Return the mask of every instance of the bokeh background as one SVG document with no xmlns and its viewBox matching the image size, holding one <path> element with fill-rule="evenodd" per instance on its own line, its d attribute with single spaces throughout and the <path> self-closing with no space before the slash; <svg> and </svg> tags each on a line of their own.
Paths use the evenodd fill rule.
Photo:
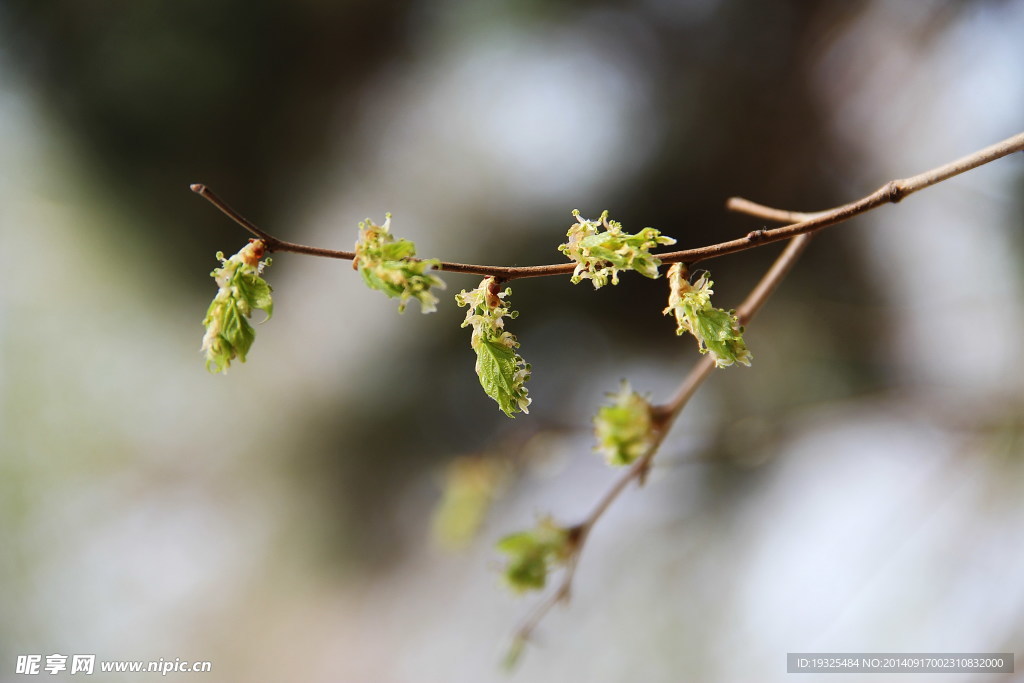
<svg viewBox="0 0 1024 683">
<path fill-rule="evenodd" d="M 205 373 L 198 350 L 216 250 L 235 252 L 248 237 L 187 189 L 203 181 L 268 231 L 293 241 L 350 249 L 359 219 L 394 213 L 394 232 L 416 241 L 421 255 L 492 264 L 554 263 L 575 207 L 590 217 L 607 208 L 630 229 L 653 225 L 688 247 L 724 240 L 763 225 L 723 209 L 731 194 L 794 210 L 821 210 L 995 142 L 1024 128 L 1024 2 L 875 0 L 861 3 L 734 0 L 579 2 L 428 0 L 328 2 L 1 0 L 0 5 L 0 680 L 13 679 L 16 654 L 95 653 L 99 659 L 212 660 L 214 673 L 177 676 L 229 681 L 781 681 L 787 652 L 1024 652 L 1024 375 L 1021 371 L 1024 159 L 1006 158 L 822 234 L 747 334 L 756 363 L 715 373 L 679 421 L 644 490 L 629 490 L 594 532 L 583 558 L 571 607 L 550 614 L 512 680 L 497 669 L 509 635 L 534 602 L 502 588 L 494 540 L 549 513 L 569 523 L 582 517 L 615 477 L 591 451 L 590 417 L 623 377 L 656 400 L 666 398 L 698 354 L 662 315 L 665 282 L 633 277 L 599 292 L 550 277 L 515 284 L 516 332 L 534 369 L 532 413 L 509 421 L 480 390 L 454 293 L 477 284 L 473 276 L 445 275 L 449 291 L 436 315 L 395 314 L 395 303 L 365 288 L 346 263 L 282 254 L 266 274 L 275 288 L 275 318 L 260 328 L 249 362 L 220 377 Z M 505 473 L 478 535 L 456 553 L 438 542 L 435 519 L 455 461 Z M 774 246 L 711 262 L 719 305 L 736 305 L 780 248 Z"/>
</svg>

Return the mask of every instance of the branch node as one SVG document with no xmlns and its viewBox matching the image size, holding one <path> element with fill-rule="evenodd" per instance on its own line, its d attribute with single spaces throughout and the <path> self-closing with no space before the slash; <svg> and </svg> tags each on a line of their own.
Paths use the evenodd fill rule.
<svg viewBox="0 0 1024 683">
<path fill-rule="evenodd" d="M 669 424 L 673 418 L 673 412 L 670 406 L 662 404 L 650 405 L 650 416 L 655 428 L 659 430 L 664 430 Z"/>
<path fill-rule="evenodd" d="M 574 547 L 578 545 L 587 528 L 587 523 L 578 523 L 567 528 L 566 529 L 567 541 L 570 547 Z"/>
<path fill-rule="evenodd" d="M 746 238 L 749 242 L 754 243 L 762 241 L 766 238 L 766 229 L 758 229 L 750 232 L 746 235 Z"/>
<path fill-rule="evenodd" d="M 893 180 L 888 182 L 885 188 L 887 192 L 889 202 L 893 203 L 897 203 L 901 201 L 903 197 L 907 194 L 902 185 L 902 182 L 898 180 Z"/>
</svg>

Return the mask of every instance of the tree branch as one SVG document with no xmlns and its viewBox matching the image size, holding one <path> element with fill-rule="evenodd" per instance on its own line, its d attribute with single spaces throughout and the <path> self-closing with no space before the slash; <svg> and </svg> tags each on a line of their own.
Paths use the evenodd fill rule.
<svg viewBox="0 0 1024 683">
<path fill-rule="evenodd" d="M 655 255 L 665 264 L 680 262 L 691 264 L 817 231 L 842 222 L 887 203 L 896 203 L 911 194 L 977 167 L 1024 149 L 1024 132 L 951 162 L 909 178 L 890 181 L 874 192 L 856 201 L 821 212 L 805 213 L 786 211 L 762 206 L 741 198 L 731 198 L 726 205 L 731 209 L 770 220 L 791 223 L 780 228 L 755 230 L 740 238 L 706 246 L 658 254 Z M 209 201 L 231 219 L 263 240 L 270 251 L 288 252 L 348 260 L 354 259 L 354 252 L 315 247 L 284 241 L 265 232 L 239 214 L 204 185 L 196 183 L 190 186 L 193 191 Z M 495 277 L 507 281 L 515 279 L 570 274 L 576 268 L 575 262 L 521 267 L 480 265 L 441 261 L 438 270 Z"/>
<path fill-rule="evenodd" d="M 580 555 L 592 529 L 624 491 L 635 481 L 642 485 L 654 458 L 676 419 L 689 400 L 715 369 L 715 360 L 709 354 L 701 357 L 682 382 L 673 397 L 663 404 L 651 407 L 655 425 L 655 437 L 649 449 L 623 473 L 603 495 L 582 522 L 570 528 L 573 541 L 572 554 L 566 564 L 565 571 L 557 588 L 543 600 L 517 630 L 513 638 L 513 650 L 518 650 L 529 638 L 547 613 L 559 603 L 569 599 Z M 788 245 L 738 308 L 737 315 L 742 324 L 747 324 L 761 308 L 795 264 L 812 238 L 809 233 L 793 238 Z M 730 202 L 730 208 L 749 213 L 756 207 L 760 217 L 765 217 L 769 211 L 778 216 L 794 213 L 772 209 L 741 200 L 745 202 L 734 207 Z"/>
<path fill-rule="evenodd" d="M 788 239 L 790 243 L 740 305 L 736 314 L 742 325 L 748 324 L 775 290 L 806 248 L 814 233 L 888 203 L 896 203 L 913 193 L 1010 154 L 1024 149 L 1024 132 L 949 163 L 908 178 L 892 180 L 864 198 L 824 211 L 808 213 L 780 210 L 737 197 L 729 198 L 728 209 L 764 219 L 788 224 L 778 228 L 754 230 L 741 238 L 706 246 L 655 255 L 665 264 L 680 262 L 689 264 Z M 715 368 L 714 358 L 706 354 L 699 359 L 669 400 L 651 408 L 655 431 L 653 442 L 646 452 L 623 473 L 598 501 L 582 522 L 568 529 L 572 550 L 559 585 L 535 609 L 516 632 L 513 648 L 521 648 L 547 613 L 557 604 L 569 598 L 580 556 L 592 529 L 633 481 L 643 484 L 654 457 L 683 408 Z M 313 247 L 285 241 L 267 233 L 242 216 L 202 184 L 192 184 L 191 189 L 247 230 L 264 241 L 268 250 L 350 260 L 355 258 L 354 252 Z M 522 278 L 569 274 L 576 268 L 575 263 L 517 267 L 477 265 L 442 261 L 437 270 L 495 277 L 503 281 Z"/>
<path fill-rule="evenodd" d="M 689 264 L 787 238 L 792 240 L 736 310 L 737 317 L 743 325 L 748 324 L 779 285 L 805 250 L 815 231 L 844 221 L 886 203 L 895 203 L 915 192 L 1024 148 L 1024 132 L 968 156 L 906 179 L 891 181 L 864 198 L 826 211 L 810 213 L 788 211 L 765 206 L 740 197 L 729 198 L 727 209 L 765 219 L 790 224 L 779 228 L 753 231 L 743 238 L 710 246 L 658 255 L 664 263 L 682 261 Z M 604 494 L 583 521 L 569 529 L 573 541 L 572 552 L 559 585 L 540 603 L 515 632 L 512 651 L 518 652 L 528 640 L 546 614 L 559 603 L 569 599 L 580 556 L 592 529 L 632 482 L 643 484 L 653 459 L 682 409 L 715 368 L 714 358 L 704 355 L 686 376 L 673 396 L 665 403 L 651 408 L 656 430 L 654 439 L 648 450 L 627 469 Z"/>
</svg>

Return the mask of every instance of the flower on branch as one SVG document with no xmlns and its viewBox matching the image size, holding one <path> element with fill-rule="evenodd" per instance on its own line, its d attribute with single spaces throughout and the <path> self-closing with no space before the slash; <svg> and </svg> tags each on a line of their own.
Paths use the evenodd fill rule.
<svg viewBox="0 0 1024 683">
<path fill-rule="evenodd" d="M 497 549 L 509 557 L 503 572 L 506 583 L 517 592 L 543 589 L 546 584 L 549 572 L 554 568 L 568 561 L 574 550 L 573 536 L 569 529 L 559 526 L 550 518 L 543 518 L 534 529 L 509 535 L 498 542 Z"/>
<path fill-rule="evenodd" d="M 677 324 L 676 334 L 681 335 L 688 331 L 698 339 L 701 353 L 711 352 L 717 367 L 725 367 L 738 363 L 749 366 L 753 357 L 746 346 L 742 336 L 744 330 L 734 312 L 712 307 L 711 300 L 713 282 L 705 271 L 693 285 L 688 281 L 686 267 L 679 262 L 670 268 L 668 275 L 670 287 L 669 304 L 663 311 L 664 315 L 674 314 Z"/>
<path fill-rule="evenodd" d="M 514 319 L 519 312 L 511 311 L 503 299 L 511 294 L 511 287 L 499 292 L 497 281 L 492 277 L 486 277 L 476 289 L 468 291 L 464 290 L 456 296 L 456 304 L 469 307 L 462 327 L 472 326 L 471 346 L 477 353 L 476 369 L 481 385 L 487 394 L 498 403 L 500 409 L 511 418 L 517 412 L 529 413 L 528 408 L 531 402 L 525 384 L 530 376 L 530 367 L 515 350 L 520 346 L 514 335 L 504 329 L 504 316 Z"/>
<path fill-rule="evenodd" d="M 627 381 L 623 381 L 618 393 L 608 395 L 612 400 L 612 404 L 601 407 L 594 419 L 595 436 L 597 440 L 596 451 L 603 453 L 609 465 L 618 466 L 629 465 L 647 453 L 654 441 L 655 432 L 650 403 L 638 393 L 634 392 Z"/>
<path fill-rule="evenodd" d="M 571 279 L 574 285 L 585 279 L 591 279 L 595 290 L 609 283 L 618 285 L 618 271 L 633 270 L 651 279 L 657 278 L 661 261 L 650 253 L 650 249 L 660 245 L 675 244 L 675 239 L 661 235 L 656 228 L 646 227 L 635 235 L 623 232 L 621 223 L 609 219 L 607 210 L 596 220 L 588 220 L 581 217 L 579 210 L 573 210 L 576 221 L 567 232 L 568 242 L 559 246 L 558 250 L 577 264 Z"/>
<path fill-rule="evenodd" d="M 244 363 L 256 334 L 248 321 L 255 309 L 266 311 L 268 320 L 272 313 L 273 305 L 270 285 L 260 277 L 264 267 L 270 265 L 271 260 L 260 261 L 267 247 L 262 240 L 254 239 L 236 254 L 226 259 L 221 251 L 215 255 L 223 265 L 210 273 L 220 289 L 210 305 L 203 321 L 206 331 L 202 341 L 201 351 L 205 353 L 207 369 L 211 372 L 226 372 L 232 360 L 237 358 Z"/>
<path fill-rule="evenodd" d="M 434 312 L 439 299 L 430 291 L 430 287 L 445 288 L 445 283 L 438 277 L 428 272 L 432 268 L 438 267 L 441 262 L 436 259 L 414 260 L 416 249 L 414 243 L 405 239 L 397 239 L 389 232 L 391 215 L 387 214 L 383 225 L 377 225 L 369 218 L 359 224 L 360 235 L 355 247 L 354 265 L 358 270 L 367 286 L 385 293 L 390 298 L 400 298 L 399 313 L 403 312 L 409 300 L 413 298 L 419 300 L 422 313 Z"/>
</svg>

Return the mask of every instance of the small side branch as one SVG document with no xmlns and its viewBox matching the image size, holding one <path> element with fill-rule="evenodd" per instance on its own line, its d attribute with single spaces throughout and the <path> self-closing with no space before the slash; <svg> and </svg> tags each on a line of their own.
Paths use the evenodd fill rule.
<svg viewBox="0 0 1024 683">
<path fill-rule="evenodd" d="M 784 224 L 792 224 L 809 220 L 820 215 L 825 212 L 815 212 L 809 213 L 783 210 L 765 206 L 741 197 L 730 197 L 725 204 L 728 210 L 749 215 Z"/>
</svg>

